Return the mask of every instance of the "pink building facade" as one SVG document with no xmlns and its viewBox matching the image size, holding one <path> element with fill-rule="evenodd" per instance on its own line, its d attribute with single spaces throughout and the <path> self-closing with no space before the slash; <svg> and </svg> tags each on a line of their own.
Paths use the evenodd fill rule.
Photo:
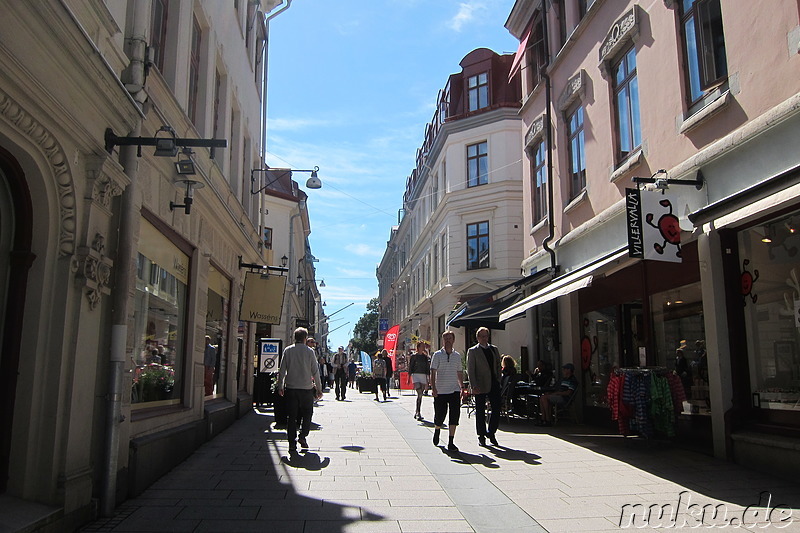
<svg viewBox="0 0 800 533">
<path fill-rule="evenodd" d="M 782 467 L 800 471 L 800 284 L 800 161 L 797 140 L 800 129 L 800 4 L 795 0 L 774 0 L 766 10 L 761 3 L 730 0 L 660 0 L 646 3 L 600 0 L 516 0 L 505 26 L 521 43 L 511 75 L 521 76 L 524 162 L 524 276 L 547 271 L 528 291 L 529 296 L 500 313 L 501 320 L 526 315 L 528 352 L 556 366 L 572 361 L 579 370 L 581 414 L 584 420 L 616 426 L 607 386 L 619 375 L 681 374 L 684 398 L 672 423 L 676 438 L 722 457 L 769 468 L 778 453 Z M 639 222 L 660 232 L 660 242 L 644 242 L 644 258 L 631 256 L 640 228 L 632 230 L 629 189 L 639 189 L 640 201 L 656 202 L 656 210 Z"/>
</svg>

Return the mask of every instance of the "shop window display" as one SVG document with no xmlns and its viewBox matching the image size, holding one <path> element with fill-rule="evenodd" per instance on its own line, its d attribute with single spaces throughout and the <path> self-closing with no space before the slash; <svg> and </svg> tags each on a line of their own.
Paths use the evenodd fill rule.
<svg viewBox="0 0 800 533">
<path fill-rule="evenodd" d="M 800 357 L 797 350 L 800 345 L 800 229 L 800 211 L 790 214 L 739 232 L 740 282 L 740 292 L 745 318 L 751 389 L 754 406 L 766 409 L 800 410 Z"/>
<path fill-rule="evenodd" d="M 133 376 L 131 391 L 131 403 L 136 407 L 141 406 L 146 407 L 179 403 L 181 398 L 183 373 L 185 368 L 185 349 L 188 271 L 190 258 L 182 252 L 146 220 L 142 220 L 136 267 L 136 281 L 132 362 Z"/>
<path fill-rule="evenodd" d="M 229 313 L 230 281 L 212 266 L 209 271 L 207 298 L 206 325 L 206 335 L 207 339 L 204 351 L 204 391 L 206 396 L 225 395 L 227 380 L 227 339 L 229 324 Z"/>
<path fill-rule="evenodd" d="M 655 364 L 676 373 L 680 379 L 683 386 L 686 398 L 682 411 L 685 414 L 710 415 L 710 404 L 707 359 L 701 290 L 699 282 L 654 294 L 651 298 L 651 305 L 656 352 L 655 357 Z"/>
<path fill-rule="evenodd" d="M 582 316 L 582 325 L 583 333 L 580 344 L 581 354 L 581 372 L 578 378 L 582 385 L 586 387 L 586 406 L 608 407 L 607 388 L 612 369 L 619 365 L 619 356 L 620 350 L 616 307 L 610 307 L 589 312 Z"/>
</svg>

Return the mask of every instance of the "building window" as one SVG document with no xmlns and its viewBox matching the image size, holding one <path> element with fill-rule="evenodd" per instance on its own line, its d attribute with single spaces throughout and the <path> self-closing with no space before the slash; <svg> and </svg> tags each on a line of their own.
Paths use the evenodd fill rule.
<svg viewBox="0 0 800 533">
<path fill-rule="evenodd" d="M 720 0 L 681 0 L 681 21 L 683 33 L 685 58 L 689 85 L 690 103 L 694 103 L 701 99 L 705 92 L 715 87 L 727 77 L 727 66 L 726 53 L 720 4 Z"/>
<path fill-rule="evenodd" d="M 447 275 L 447 258 L 446 260 L 447 254 L 447 249 L 446 245 L 447 241 L 447 234 L 443 233 L 441 236 L 441 276 L 444 277 Z"/>
<path fill-rule="evenodd" d="M 541 80 L 543 70 L 547 63 L 546 47 L 543 36 L 542 19 L 541 11 L 537 11 L 533 21 L 527 49 L 526 52 L 527 56 L 527 77 L 530 82 L 528 88 L 528 92 L 532 92 Z"/>
<path fill-rule="evenodd" d="M 439 247 L 438 243 L 435 243 L 433 249 L 433 257 L 432 261 L 433 271 L 433 278 L 432 282 L 434 283 L 438 281 L 440 276 L 439 275 Z"/>
<path fill-rule="evenodd" d="M 489 98 L 488 73 L 485 72 L 468 78 L 468 99 L 469 111 L 475 111 L 487 107 L 489 104 Z"/>
<path fill-rule="evenodd" d="M 221 128 L 220 106 L 221 100 L 221 91 L 222 77 L 218 69 L 215 73 L 214 98 L 213 107 L 213 137 L 221 137 L 222 133 Z"/>
<path fill-rule="evenodd" d="M 193 124 L 198 127 L 197 105 L 199 90 L 200 56 L 202 33 L 200 26 L 196 18 L 193 18 L 193 23 L 189 70 L 189 86 L 188 115 Z"/>
<path fill-rule="evenodd" d="M 189 264 L 189 257 L 146 220 L 141 220 L 137 267 L 134 312 L 134 337 L 135 347 L 132 358 L 135 366 L 131 391 L 131 404 L 150 406 L 175 404 L 180 402 L 183 376 L 186 365 L 186 351 L 185 347 Z"/>
<path fill-rule="evenodd" d="M 265 227 L 264 230 L 264 248 L 268 250 L 272 250 L 273 242 L 273 228 Z"/>
<path fill-rule="evenodd" d="M 489 225 L 488 221 L 484 221 L 467 225 L 467 270 L 481 269 L 489 267 Z"/>
<path fill-rule="evenodd" d="M 569 153 L 570 161 L 569 166 L 570 174 L 571 198 L 575 197 L 586 187 L 586 170 L 584 136 L 584 114 L 582 106 L 578 106 L 574 111 L 567 115 Z"/>
<path fill-rule="evenodd" d="M 488 183 L 488 143 L 485 142 L 467 146 L 468 183 L 468 187 L 472 187 Z"/>
<path fill-rule="evenodd" d="M 555 9 L 555 15 L 557 19 L 558 27 L 558 40 L 559 50 L 563 47 L 567 39 L 567 24 L 565 4 L 565 0 L 553 0 L 553 6 Z"/>
<path fill-rule="evenodd" d="M 578 0 L 577 2 L 579 19 L 581 19 L 582 20 L 585 16 L 587 12 L 589 5 L 589 0 Z"/>
<path fill-rule="evenodd" d="M 167 0 L 153 0 L 152 7 L 150 45 L 154 52 L 154 63 L 158 70 L 163 73 L 164 69 L 168 11 L 168 4 Z"/>
<path fill-rule="evenodd" d="M 545 147 L 545 142 L 540 140 L 536 143 L 533 151 L 532 168 L 532 176 L 533 218 L 534 224 L 548 215 L 547 193 L 547 173 Z"/>
<path fill-rule="evenodd" d="M 225 394 L 227 387 L 227 349 L 229 317 L 230 291 L 231 281 L 211 265 L 209 272 L 207 297 L 208 297 L 206 316 L 206 338 L 204 344 L 204 391 L 206 397 L 219 397 Z"/>
<path fill-rule="evenodd" d="M 633 151 L 641 145 L 641 129 L 639 107 L 638 84 L 636 65 L 636 53 L 632 47 L 623 55 L 621 59 L 613 68 L 615 101 L 617 124 L 617 138 L 618 144 L 617 159 L 619 163 L 627 158 Z"/>
</svg>

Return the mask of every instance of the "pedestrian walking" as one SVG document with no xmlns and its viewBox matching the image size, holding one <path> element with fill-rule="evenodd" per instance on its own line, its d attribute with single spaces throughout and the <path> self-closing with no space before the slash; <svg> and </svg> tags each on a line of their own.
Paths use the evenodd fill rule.
<svg viewBox="0 0 800 533">
<path fill-rule="evenodd" d="M 334 356 L 333 361 L 334 379 L 336 399 L 344 402 L 347 388 L 347 371 L 348 355 L 344 351 L 344 346 L 339 346 L 338 351 Z"/>
<path fill-rule="evenodd" d="M 357 371 L 357 366 L 355 362 L 351 360 L 348 364 L 347 370 L 348 376 L 348 388 L 354 388 L 356 379 Z"/>
<path fill-rule="evenodd" d="M 449 438 L 447 449 L 452 452 L 459 451 L 454 442 L 454 438 L 459 421 L 460 413 L 460 398 L 463 387 L 463 370 L 461 354 L 453 348 L 455 337 L 454 332 L 447 330 L 442 335 L 443 348 L 433 354 L 430 364 L 430 376 L 431 390 L 434 400 L 434 429 L 433 442 L 435 446 L 439 445 L 441 427 L 449 410 L 449 420 L 448 424 Z"/>
<path fill-rule="evenodd" d="M 489 329 L 485 327 L 479 327 L 476 333 L 477 344 L 469 348 L 467 352 L 467 374 L 471 391 L 475 401 L 476 428 L 479 444 L 485 446 L 487 437 L 493 446 L 499 446 L 495 435 L 499 425 L 501 406 L 501 388 L 500 373 L 501 359 L 497 347 L 489 343 Z M 486 416 L 486 404 L 488 398 L 491 408 L 487 429 Z"/>
<path fill-rule="evenodd" d="M 278 382 L 278 393 L 286 398 L 288 419 L 287 424 L 287 437 L 289 444 L 289 454 L 297 454 L 297 440 L 304 449 L 308 448 L 307 437 L 310 431 L 313 412 L 313 402 L 316 395 L 318 400 L 321 396 L 321 384 L 318 365 L 312 349 L 305 344 L 308 334 L 307 329 L 301 327 L 294 330 L 294 337 L 295 343 L 284 349 L 279 371 Z M 298 414 L 302 421 L 299 438 L 297 434 Z M 320 388 L 315 394 L 315 385 Z"/>
<path fill-rule="evenodd" d="M 383 393 L 384 402 L 388 400 L 388 385 L 390 362 L 387 350 L 384 349 L 378 353 L 373 363 L 373 373 L 375 380 L 375 400 L 380 402 L 379 395 L 379 390 Z"/>
<path fill-rule="evenodd" d="M 427 352 L 427 344 L 424 342 L 417 342 L 416 351 L 410 358 L 409 363 L 409 370 L 414 388 L 417 394 L 416 407 L 414 418 L 418 420 L 423 420 L 421 413 L 421 409 L 423 394 L 427 390 L 429 382 L 430 365 Z"/>
</svg>

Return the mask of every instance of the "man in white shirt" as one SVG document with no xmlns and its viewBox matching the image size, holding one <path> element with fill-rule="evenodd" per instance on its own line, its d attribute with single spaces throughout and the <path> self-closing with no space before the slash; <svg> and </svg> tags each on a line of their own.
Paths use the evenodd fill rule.
<svg viewBox="0 0 800 533">
<path fill-rule="evenodd" d="M 447 330 L 442 335 L 443 348 L 433 354 L 430 364 L 430 372 L 431 390 L 434 401 L 434 428 L 433 442 L 435 446 L 439 446 L 440 430 L 449 409 L 449 417 L 448 428 L 449 434 L 448 451 L 457 453 L 458 449 L 454 443 L 454 438 L 460 415 L 460 399 L 463 386 L 463 370 L 461 354 L 453 348 L 455 337 L 454 332 Z"/>
<path fill-rule="evenodd" d="M 348 355 L 344 351 L 344 347 L 340 346 L 337 353 L 334 355 L 333 364 L 334 374 L 335 392 L 337 400 L 344 401 L 347 387 L 347 373 Z"/>
<path fill-rule="evenodd" d="M 302 448 L 308 448 L 307 437 L 310 431 L 316 385 L 316 396 L 318 400 L 321 396 L 321 385 L 318 364 L 313 350 L 305 344 L 308 334 L 307 328 L 297 328 L 294 332 L 295 343 L 284 349 L 279 371 L 278 382 L 278 393 L 286 398 L 286 404 L 288 417 L 287 424 L 287 436 L 289 444 L 289 454 L 297 454 L 296 438 Z M 302 424 L 299 439 L 297 439 L 297 427 L 298 413 L 302 419 Z"/>
</svg>

